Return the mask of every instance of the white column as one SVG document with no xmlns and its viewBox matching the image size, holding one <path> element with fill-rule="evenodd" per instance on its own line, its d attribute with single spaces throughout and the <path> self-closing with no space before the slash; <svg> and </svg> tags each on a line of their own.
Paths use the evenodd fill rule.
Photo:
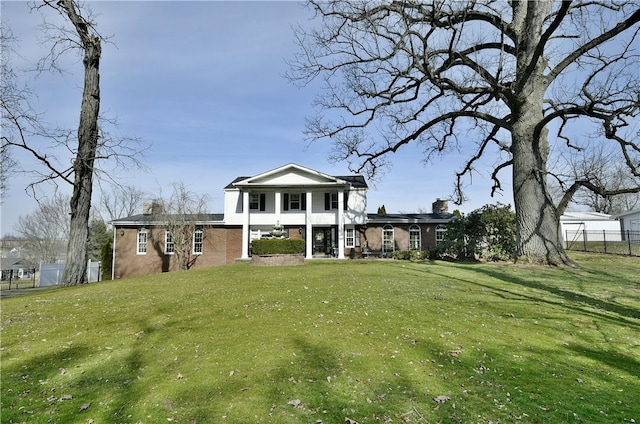
<svg viewBox="0 0 640 424">
<path fill-rule="evenodd" d="M 281 210 L 282 206 L 281 199 L 281 192 L 276 190 L 275 195 L 275 221 L 279 222 L 281 219 Z M 273 223 L 275 226 L 275 222 Z"/>
<path fill-rule="evenodd" d="M 312 191 L 310 190 L 305 193 L 306 197 L 306 227 L 305 231 L 306 245 L 306 258 L 310 260 L 313 256 L 313 245 L 312 222 L 312 211 L 313 207 L 312 198 Z"/>
<path fill-rule="evenodd" d="M 345 239 L 345 229 L 344 206 L 344 191 L 340 190 L 338 193 L 338 248 L 338 259 L 344 259 Z"/>
<path fill-rule="evenodd" d="M 250 216 L 249 211 L 250 207 L 249 202 L 249 191 L 242 191 L 242 206 L 243 216 L 242 239 L 242 259 L 249 259 L 249 247 L 250 231 L 249 227 L 250 223 Z"/>
<path fill-rule="evenodd" d="M 117 238 L 116 227 L 114 224 L 113 229 L 113 242 L 112 257 L 111 278 L 112 280 L 116 280 L 115 279 L 116 255 L 116 248 L 117 250 L 116 244 Z"/>
</svg>

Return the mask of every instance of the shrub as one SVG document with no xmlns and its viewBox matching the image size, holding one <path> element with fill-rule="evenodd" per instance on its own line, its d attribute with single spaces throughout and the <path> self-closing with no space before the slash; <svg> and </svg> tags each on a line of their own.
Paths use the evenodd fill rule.
<svg viewBox="0 0 640 424">
<path fill-rule="evenodd" d="M 398 250 L 393 252 L 393 258 L 397 260 L 403 260 L 418 261 L 428 259 L 433 259 L 433 253 L 428 250 Z"/>
<path fill-rule="evenodd" d="M 407 250 L 397 250 L 393 252 L 393 259 L 400 260 L 409 260 L 411 252 Z"/>
<path fill-rule="evenodd" d="M 256 255 L 283 254 L 300 254 L 304 253 L 305 245 L 305 240 L 301 239 L 260 239 L 252 241 L 252 253 Z"/>
<path fill-rule="evenodd" d="M 486 205 L 479 209 L 475 210 L 466 216 L 459 216 L 447 225 L 447 230 L 444 240 L 439 246 L 440 253 L 461 259 L 468 258 L 477 258 L 487 260 L 507 260 L 513 257 L 515 246 L 515 215 L 510 206 L 499 203 L 495 205 Z"/>
<path fill-rule="evenodd" d="M 104 280 L 111 280 L 111 276 L 113 253 L 113 249 L 111 239 L 107 239 L 103 245 L 101 251 L 101 278 L 104 282 Z"/>
</svg>

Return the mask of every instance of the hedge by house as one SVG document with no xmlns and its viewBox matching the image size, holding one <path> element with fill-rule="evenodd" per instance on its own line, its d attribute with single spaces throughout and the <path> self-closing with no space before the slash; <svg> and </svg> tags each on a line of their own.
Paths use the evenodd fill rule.
<svg viewBox="0 0 640 424">
<path fill-rule="evenodd" d="M 252 253 L 255 255 L 284 254 L 300 254 L 304 253 L 305 245 L 305 240 L 301 239 L 260 239 L 252 241 Z"/>
</svg>

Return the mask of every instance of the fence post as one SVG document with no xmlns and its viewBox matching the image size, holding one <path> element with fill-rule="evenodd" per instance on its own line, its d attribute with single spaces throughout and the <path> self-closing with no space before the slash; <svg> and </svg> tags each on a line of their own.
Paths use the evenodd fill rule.
<svg viewBox="0 0 640 424">
<path fill-rule="evenodd" d="M 586 230 L 582 230 L 583 234 L 583 247 L 585 252 L 587 252 L 587 237 Z"/>
<path fill-rule="evenodd" d="M 603 235 L 604 249 L 604 253 L 607 253 L 607 245 L 606 236 L 606 232 L 607 231 L 603 230 Z"/>
<path fill-rule="evenodd" d="M 626 230 L 627 234 L 626 233 L 627 237 L 628 246 L 629 256 L 631 256 L 632 252 L 631 247 L 631 243 L 630 230 Z"/>
</svg>

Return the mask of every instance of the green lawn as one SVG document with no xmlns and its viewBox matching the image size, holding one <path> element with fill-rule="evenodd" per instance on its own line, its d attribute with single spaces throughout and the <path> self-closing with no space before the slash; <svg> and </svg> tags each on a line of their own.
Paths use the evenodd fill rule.
<svg viewBox="0 0 640 424">
<path fill-rule="evenodd" d="M 346 418 L 359 423 L 640 423 L 640 260 L 635 258 L 573 253 L 584 268 L 577 270 L 516 266 L 508 264 L 459 264 L 443 262 L 363 261 L 319 261 L 296 267 L 253 267 L 243 264 L 93 284 L 82 287 L 52 290 L 2 300 L 1 423 L 344 423 Z"/>
</svg>

